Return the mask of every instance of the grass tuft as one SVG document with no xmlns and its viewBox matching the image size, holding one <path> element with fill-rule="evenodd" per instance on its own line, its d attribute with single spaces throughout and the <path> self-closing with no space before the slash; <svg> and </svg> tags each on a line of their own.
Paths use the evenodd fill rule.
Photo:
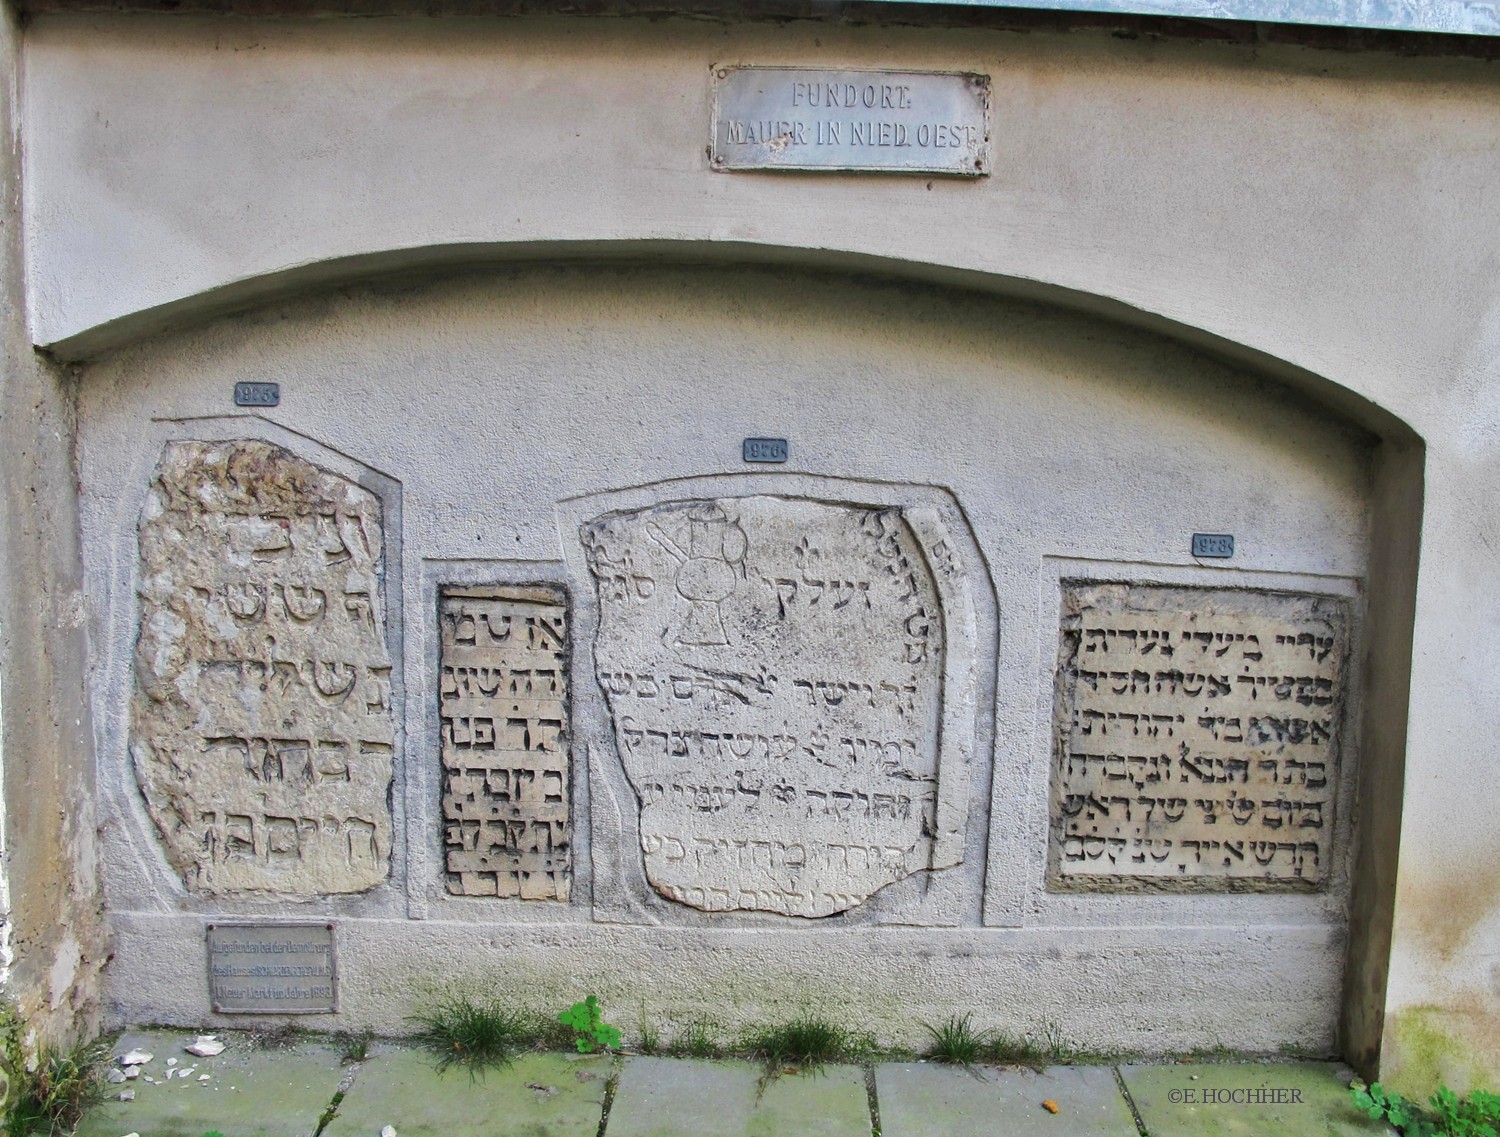
<svg viewBox="0 0 1500 1137">
<path fill-rule="evenodd" d="M 340 1062 L 346 1065 L 365 1061 L 368 1057 L 374 1038 L 373 1030 L 366 1028 L 358 1031 L 339 1031 L 334 1034 L 333 1041 L 340 1053 Z"/>
<path fill-rule="evenodd" d="M 108 1047 L 95 1043 L 66 1048 L 39 1047 L 33 1063 L 28 1063 L 19 1019 L 10 1011 L 0 1013 L 0 1049 L 3 1053 L 4 1096 L 0 1103 L 5 1108 L 0 1130 L 7 1137 L 29 1137 L 34 1134 L 49 1136 L 71 1133 L 86 1111 L 106 1099 L 103 1069 L 109 1057 Z"/>
<path fill-rule="evenodd" d="M 642 1022 L 638 1029 L 638 1038 L 636 1050 L 643 1055 L 654 1056 L 663 1052 L 663 1045 L 660 1034 L 655 1027 Z"/>
<path fill-rule="evenodd" d="M 460 993 L 439 996 L 430 1008 L 409 1018 L 417 1028 L 412 1039 L 437 1054 L 440 1073 L 453 1065 L 463 1065 L 473 1072 L 509 1065 L 517 1051 L 536 1043 L 539 1027 L 535 1017 L 513 1011 L 492 1000 L 479 1000 Z"/>
<path fill-rule="evenodd" d="M 1026 1067 L 1038 1072 L 1055 1063 L 1057 1050 L 1045 1042 L 1041 1042 L 1029 1035 L 1012 1036 L 997 1032 L 986 1039 L 981 1049 L 982 1061 L 997 1065 Z"/>
<path fill-rule="evenodd" d="M 691 1023 L 675 1037 L 665 1051 L 669 1056 L 707 1059 L 723 1057 L 726 1051 L 718 1036 L 715 1025 L 704 1018 Z"/>
<path fill-rule="evenodd" d="M 817 1073 L 828 1063 L 862 1061 L 876 1051 L 874 1040 L 841 1024 L 817 1018 L 809 1012 L 801 1012 L 796 1018 L 784 1023 L 750 1030 L 743 1038 L 743 1047 L 753 1056 L 764 1063 L 769 1079 L 793 1067 L 801 1072 Z"/>
<path fill-rule="evenodd" d="M 988 1048 L 995 1042 L 995 1036 L 989 1031 L 975 1029 L 972 1025 L 972 1012 L 959 1016 L 952 1016 L 939 1026 L 924 1024 L 925 1028 L 932 1037 L 933 1043 L 924 1053 L 924 1057 L 939 1062 L 969 1066 L 984 1059 Z"/>
</svg>

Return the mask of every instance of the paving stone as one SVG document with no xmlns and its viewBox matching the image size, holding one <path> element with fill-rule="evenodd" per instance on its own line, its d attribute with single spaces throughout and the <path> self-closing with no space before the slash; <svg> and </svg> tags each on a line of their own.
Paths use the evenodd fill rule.
<svg viewBox="0 0 1500 1137">
<path fill-rule="evenodd" d="M 385 1126 L 392 1126 L 399 1137 L 594 1137 L 598 1129 L 612 1063 L 608 1057 L 529 1054 L 518 1057 L 510 1066 L 476 1073 L 458 1065 L 438 1074 L 433 1056 L 427 1051 L 379 1043 L 361 1066 L 322 1137 L 378 1137 Z"/>
<path fill-rule="evenodd" d="M 284 1050 L 255 1050 L 242 1038 L 219 1036 L 230 1045 L 223 1053 L 211 1058 L 194 1057 L 182 1049 L 198 1036 L 194 1031 L 127 1032 L 111 1051 L 118 1056 L 136 1047 L 154 1054 L 138 1079 L 108 1086 L 112 1099 L 121 1092 L 134 1090 L 137 1098 L 127 1103 L 111 1099 L 88 1113 L 76 1130 L 76 1137 L 118 1137 L 135 1131 L 145 1137 L 200 1137 L 215 1130 L 236 1137 L 312 1137 L 343 1076 L 337 1052 L 325 1045 L 307 1044 Z M 165 1078 L 168 1070 L 178 1071 L 197 1067 L 188 1077 Z M 171 1058 L 178 1060 L 174 1068 L 166 1064 Z M 198 1081 L 206 1073 L 209 1081 Z"/>
<path fill-rule="evenodd" d="M 830 1066 L 816 1074 L 782 1075 L 758 1093 L 761 1067 L 750 1063 L 673 1060 L 640 1057 L 627 1059 L 614 1097 L 605 1137 L 869 1137 L 871 1129 L 864 1072 L 856 1066 Z"/>
<path fill-rule="evenodd" d="M 1053 1067 L 1042 1073 L 1026 1070 L 960 1067 L 917 1063 L 878 1065 L 875 1070 L 878 1101 L 883 1137 L 1028 1137 L 1051 1134 L 1061 1137 L 1136 1137 L 1137 1129 L 1109 1066 Z M 1058 1106 L 1058 1114 L 1050 1114 L 1041 1103 L 1051 1100 Z"/>
<path fill-rule="evenodd" d="M 1130 1065 L 1121 1067 L 1122 1077 L 1151 1137 L 1357 1137 L 1391 1134 L 1390 1128 L 1359 1113 L 1350 1102 L 1347 1086 L 1350 1076 L 1346 1068 L 1330 1063 L 1307 1062 L 1264 1064 L 1209 1064 Z"/>
</svg>

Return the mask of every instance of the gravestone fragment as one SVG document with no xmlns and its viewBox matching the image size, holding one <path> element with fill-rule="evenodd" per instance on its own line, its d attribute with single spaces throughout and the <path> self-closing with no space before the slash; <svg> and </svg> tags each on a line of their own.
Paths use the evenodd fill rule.
<svg viewBox="0 0 1500 1137">
<path fill-rule="evenodd" d="M 567 611 L 560 588 L 535 587 L 445 588 L 440 600 L 441 665 L 439 699 L 444 780 L 443 807 L 447 887 L 455 895 L 568 900 L 571 862 L 569 722 L 567 699 L 568 635 Z"/>
<path fill-rule="evenodd" d="M 886 885 L 933 865 L 945 641 L 942 607 L 927 561 L 902 510 L 763 495 L 665 503 L 601 516 L 582 526 L 582 537 L 600 603 L 594 657 L 625 771 L 640 803 L 640 836 L 647 878 L 664 897 L 707 911 L 751 910 L 817 918 L 850 909 Z"/>
<path fill-rule="evenodd" d="M 1301 889 L 1321 886 L 1329 876 L 1350 633 L 1347 605 L 1340 597 L 1248 590 L 1065 581 L 1055 703 L 1049 884 L 1055 888 Z"/>
<path fill-rule="evenodd" d="M 150 492 L 139 534 L 141 618 L 136 650 L 131 750 L 136 776 L 171 863 L 191 890 L 209 894 L 272 893 L 296 898 L 367 890 L 387 878 L 392 830 L 387 795 L 392 778 L 391 658 L 384 635 L 382 505 L 374 493 L 265 441 L 169 442 Z"/>
</svg>

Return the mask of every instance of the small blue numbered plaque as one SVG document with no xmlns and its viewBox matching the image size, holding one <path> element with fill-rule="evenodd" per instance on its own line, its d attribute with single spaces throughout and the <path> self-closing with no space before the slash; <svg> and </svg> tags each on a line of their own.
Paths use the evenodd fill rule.
<svg viewBox="0 0 1500 1137">
<path fill-rule="evenodd" d="M 1191 544 L 1192 556 L 1199 558 L 1232 558 L 1235 550 L 1235 539 L 1233 535 L 1219 534 L 1193 533 Z"/>
<path fill-rule="evenodd" d="M 238 406 L 261 407 L 273 407 L 279 405 L 280 396 L 278 383 L 268 382 L 236 382 L 234 389 L 234 403 Z"/>
<path fill-rule="evenodd" d="M 770 463 L 785 463 L 788 459 L 788 443 L 786 439 L 768 438 L 748 438 L 743 441 L 743 460 L 747 462 Z"/>
</svg>

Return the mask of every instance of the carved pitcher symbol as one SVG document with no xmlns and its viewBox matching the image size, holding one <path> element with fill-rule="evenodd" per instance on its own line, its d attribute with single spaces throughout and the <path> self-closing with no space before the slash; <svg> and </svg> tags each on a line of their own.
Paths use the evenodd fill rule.
<svg viewBox="0 0 1500 1137">
<path fill-rule="evenodd" d="M 724 645 L 728 642 L 720 605 L 735 591 L 737 581 L 745 576 L 744 562 L 748 547 L 748 538 L 743 528 L 716 504 L 708 503 L 695 508 L 689 513 L 686 528 L 677 532 L 675 539 L 653 524 L 648 529 L 649 535 L 679 563 L 674 581 L 677 591 L 688 603 L 688 613 L 676 635 L 675 643 L 685 646 L 705 646 Z"/>
</svg>

